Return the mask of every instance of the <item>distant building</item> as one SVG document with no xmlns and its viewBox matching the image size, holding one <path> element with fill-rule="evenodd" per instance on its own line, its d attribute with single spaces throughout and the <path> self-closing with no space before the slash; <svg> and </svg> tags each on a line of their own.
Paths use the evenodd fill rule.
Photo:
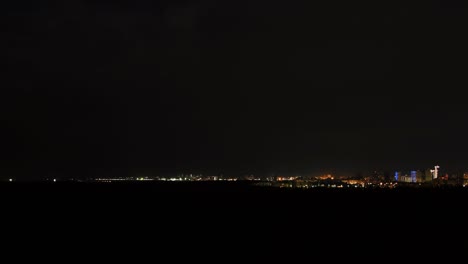
<svg viewBox="0 0 468 264">
<path fill-rule="evenodd" d="M 412 183 L 413 181 L 413 180 L 412 176 L 405 173 L 406 174 L 401 173 L 403 174 L 399 175 L 399 182 Z"/>
<path fill-rule="evenodd" d="M 427 169 L 425 172 L 425 178 L 424 182 L 431 182 L 433 178 L 432 173 L 430 169 Z"/>
<path fill-rule="evenodd" d="M 411 181 L 412 183 L 416 183 L 417 181 L 417 171 L 411 171 L 410 173 Z"/>
<path fill-rule="evenodd" d="M 439 170 L 440 166 L 436 165 L 433 170 L 431 170 L 432 175 L 432 179 L 437 179 L 438 177 Z"/>
<path fill-rule="evenodd" d="M 419 183 L 424 183 L 425 181 L 425 175 L 422 171 L 418 170 L 416 173 L 416 182 Z"/>
<path fill-rule="evenodd" d="M 411 183 L 415 183 L 416 181 L 417 175 L 417 171 L 404 172 L 398 171 L 396 171 L 394 177 L 395 181 L 400 182 Z"/>
<path fill-rule="evenodd" d="M 399 181 L 401 174 L 401 172 L 396 171 L 394 175 L 394 179 L 395 181 Z"/>
</svg>

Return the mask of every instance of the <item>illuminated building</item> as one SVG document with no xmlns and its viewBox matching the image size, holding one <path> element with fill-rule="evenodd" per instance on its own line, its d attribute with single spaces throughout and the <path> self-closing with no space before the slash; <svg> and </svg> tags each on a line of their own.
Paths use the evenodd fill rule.
<svg viewBox="0 0 468 264">
<path fill-rule="evenodd" d="M 438 171 L 440 167 L 441 166 L 436 165 L 433 170 L 431 170 L 432 175 L 432 179 L 437 179 L 438 177 Z"/>
<path fill-rule="evenodd" d="M 430 169 L 427 169 L 425 172 L 424 182 L 431 182 L 432 180 L 432 173 Z"/>
<path fill-rule="evenodd" d="M 412 180 L 412 176 L 411 176 L 407 174 L 400 174 L 399 176 L 399 180 L 397 181 L 402 182 L 409 183 L 413 182 Z"/>
<path fill-rule="evenodd" d="M 417 173 L 416 171 L 412 171 L 410 172 L 411 182 L 416 183 L 417 177 Z"/>
<path fill-rule="evenodd" d="M 406 172 L 399 172 L 401 171 L 395 172 L 395 173 L 394 177 L 395 181 L 399 182 L 410 183 L 416 183 L 417 181 L 418 175 L 418 171 L 412 170 L 414 171 Z"/>
<path fill-rule="evenodd" d="M 397 181 L 399 181 L 400 175 L 401 177 L 401 172 L 395 172 L 394 176 L 394 180 Z"/>
</svg>

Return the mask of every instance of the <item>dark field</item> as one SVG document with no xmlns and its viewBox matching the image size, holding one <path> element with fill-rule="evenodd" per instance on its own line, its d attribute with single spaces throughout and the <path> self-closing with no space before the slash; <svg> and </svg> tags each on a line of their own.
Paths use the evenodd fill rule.
<svg viewBox="0 0 468 264">
<path fill-rule="evenodd" d="M 4 221 L 30 231 L 46 233 L 59 227 L 66 234 L 94 237 L 97 233 L 103 239 L 125 244 L 132 242 L 121 237 L 130 235 L 134 240 L 149 239 L 150 243 L 162 243 L 166 245 L 181 245 L 214 249 L 234 247 L 242 251 L 270 254 L 280 249 L 285 254 L 299 250 L 311 253 L 327 251 L 349 252 L 360 251 L 386 254 L 395 250 L 401 254 L 408 252 L 445 252 L 456 254 L 466 252 L 466 244 L 468 189 L 385 189 L 381 190 L 361 189 L 317 189 L 313 190 L 273 189 L 262 187 L 255 187 L 243 182 L 229 183 L 175 183 L 171 182 L 141 183 L 58 183 L 0 183 L 0 195 L 3 205 Z"/>
<path fill-rule="evenodd" d="M 457 219 L 463 219 L 468 202 L 468 188 L 423 188 L 371 189 L 311 189 L 305 190 L 254 186 L 247 182 L 132 182 L 122 183 L 38 182 L 34 183 L 15 182 L 0 184 L 0 194 L 3 201 L 12 205 L 32 205 L 48 207 L 58 206 L 65 208 L 73 206 L 95 208 L 106 208 L 110 210 L 117 208 L 134 208 L 142 211 L 146 208 L 153 210 L 173 210 L 177 209 L 194 210 L 239 211 L 250 210 L 255 215 L 262 211 L 273 213 L 286 212 L 299 215 L 309 215 L 313 220 L 321 217 L 311 217 L 316 213 L 325 213 L 338 216 L 337 218 L 325 217 L 337 224 L 344 224 L 355 219 L 363 220 L 367 217 L 371 218 L 379 216 L 385 221 L 384 216 L 390 218 L 404 217 L 408 219 L 413 218 L 427 221 L 415 225 L 456 224 Z"/>
</svg>

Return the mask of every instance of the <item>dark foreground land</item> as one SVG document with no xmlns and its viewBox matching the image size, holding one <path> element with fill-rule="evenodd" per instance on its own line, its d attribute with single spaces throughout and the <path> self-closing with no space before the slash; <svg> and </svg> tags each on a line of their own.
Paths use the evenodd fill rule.
<svg viewBox="0 0 468 264">
<path fill-rule="evenodd" d="M 59 232 L 67 238 L 84 236 L 91 239 L 86 243 L 95 244 L 97 236 L 109 243 L 118 243 L 125 246 L 148 239 L 151 245 L 159 244 L 185 248 L 200 247 L 207 251 L 225 250 L 254 253 L 262 257 L 279 255 L 292 257 L 321 252 L 350 252 L 391 254 L 416 253 L 422 255 L 441 253 L 453 256 L 467 252 L 468 208 L 468 188 L 390 189 L 322 189 L 306 190 L 257 187 L 242 182 L 230 183 L 204 182 L 189 183 L 169 182 L 99 183 L 58 183 L 0 183 L 0 196 L 2 203 L 3 222 L 26 230 L 48 234 L 51 229 Z M 130 239 L 122 238 L 129 235 Z"/>
</svg>

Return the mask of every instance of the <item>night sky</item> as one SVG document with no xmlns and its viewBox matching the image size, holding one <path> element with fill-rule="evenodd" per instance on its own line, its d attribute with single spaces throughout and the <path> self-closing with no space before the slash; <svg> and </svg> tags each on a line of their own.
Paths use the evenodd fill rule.
<svg viewBox="0 0 468 264">
<path fill-rule="evenodd" d="M 351 173 L 375 170 L 424 169 L 438 164 L 444 169 L 468 169 L 468 109 L 465 96 L 468 54 L 465 23 L 468 18 L 466 4 L 453 1 L 426 1 L 417 5 L 407 1 L 320 1 L 327 3 L 247 0 L 225 1 L 97 1 L 69 0 L 65 1 L 8 1 L 0 3 L 1 21 L 1 71 L 0 112 L 2 133 L 0 177 L 100 176 L 154 175 L 193 173 L 234 175 L 309 174 L 326 172 Z"/>
</svg>

